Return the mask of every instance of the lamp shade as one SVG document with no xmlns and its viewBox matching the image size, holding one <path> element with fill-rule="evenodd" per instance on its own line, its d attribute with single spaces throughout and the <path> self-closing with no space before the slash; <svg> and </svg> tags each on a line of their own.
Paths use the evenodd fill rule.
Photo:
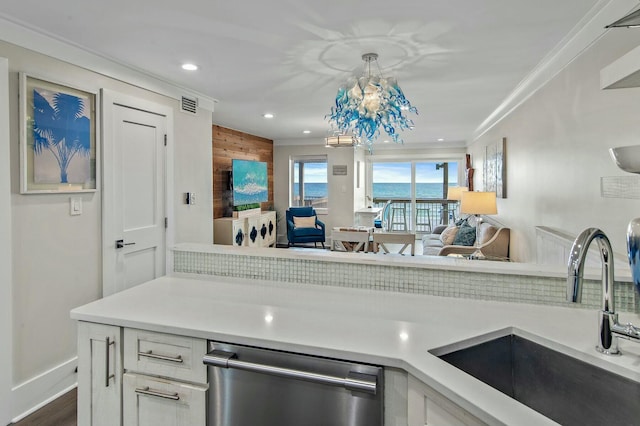
<svg viewBox="0 0 640 426">
<path fill-rule="evenodd" d="M 326 147 L 352 147 L 358 145 L 358 139 L 351 135 L 331 135 L 326 138 Z"/>
<path fill-rule="evenodd" d="M 461 204 L 460 209 L 461 213 L 479 215 L 488 215 L 497 214 L 496 192 L 467 192 L 463 192 L 461 198 Z"/>
<path fill-rule="evenodd" d="M 462 196 L 462 193 L 468 191 L 468 187 L 454 186 L 449 186 L 447 192 L 447 199 L 450 200 L 456 200 L 460 201 Z"/>
</svg>

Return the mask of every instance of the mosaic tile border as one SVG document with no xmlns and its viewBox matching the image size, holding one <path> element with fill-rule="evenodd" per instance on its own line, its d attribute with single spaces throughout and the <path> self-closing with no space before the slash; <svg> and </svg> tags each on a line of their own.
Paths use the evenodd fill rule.
<svg viewBox="0 0 640 426">
<path fill-rule="evenodd" d="M 221 253 L 213 253 L 174 249 L 174 272 L 296 283 L 370 289 L 386 291 L 472 299 L 596 309 L 600 307 L 601 299 L 600 281 L 585 279 L 581 305 L 565 302 L 566 280 L 560 278 L 490 273 L 455 271 L 422 267 L 408 267 L 337 262 L 329 260 L 314 260 Z M 640 308 L 632 282 L 615 282 L 616 311 L 640 313 Z"/>
</svg>

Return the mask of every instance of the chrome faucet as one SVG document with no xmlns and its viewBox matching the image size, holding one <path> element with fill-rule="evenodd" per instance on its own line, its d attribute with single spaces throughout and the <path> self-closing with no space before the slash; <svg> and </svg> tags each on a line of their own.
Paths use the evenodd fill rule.
<svg viewBox="0 0 640 426">
<path fill-rule="evenodd" d="M 618 337 L 640 342 L 640 329 L 630 324 L 622 325 L 618 324 L 618 316 L 615 312 L 613 287 L 614 279 L 614 264 L 612 248 L 609 239 L 599 228 L 588 228 L 578 235 L 573 244 L 568 262 L 567 297 L 568 302 L 581 303 L 584 265 L 590 243 L 596 240 L 602 263 L 602 307 L 598 314 L 598 342 L 596 349 L 604 354 L 613 355 L 621 354 L 618 347 Z"/>
</svg>

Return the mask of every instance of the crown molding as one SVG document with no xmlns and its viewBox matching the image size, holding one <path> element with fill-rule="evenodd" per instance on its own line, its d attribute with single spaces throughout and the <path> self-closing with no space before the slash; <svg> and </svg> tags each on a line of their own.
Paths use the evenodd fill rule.
<svg viewBox="0 0 640 426">
<path fill-rule="evenodd" d="M 599 0 L 559 44 L 546 55 L 542 60 L 516 87 L 490 115 L 480 125 L 475 131 L 470 140 L 469 146 L 487 132 L 549 82 L 575 59 L 608 31 L 605 26 L 627 14 L 637 6 L 638 0 Z"/>
</svg>

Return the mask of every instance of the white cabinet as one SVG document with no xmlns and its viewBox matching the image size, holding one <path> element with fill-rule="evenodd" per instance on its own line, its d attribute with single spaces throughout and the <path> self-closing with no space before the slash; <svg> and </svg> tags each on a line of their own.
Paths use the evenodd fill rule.
<svg viewBox="0 0 640 426">
<path fill-rule="evenodd" d="M 207 340 L 128 328 L 124 330 L 124 367 L 127 372 L 134 372 L 203 384 L 207 383 L 207 371 L 206 366 L 202 361 L 202 356 L 207 353 L 206 341 Z"/>
<path fill-rule="evenodd" d="M 385 371 L 385 426 L 478 426 L 487 424 L 479 419 L 410 374 L 403 370 L 387 367 Z"/>
<path fill-rule="evenodd" d="M 202 357 L 206 352 L 206 340 L 161 333 L 90 323 L 80 321 L 78 325 L 78 424 L 83 426 L 162 425 L 206 426 L 206 395 L 208 388 L 206 367 L 202 362 Z"/>
<path fill-rule="evenodd" d="M 173 426 L 206 426 L 206 386 L 196 385 L 165 379 L 125 372 L 123 382 L 123 426 L 150 426 L 154 425 Z"/>
<path fill-rule="evenodd" d="M 275 247 L 276 241 L 276 224 L 277 220 L 275 211 L 271 211 L 267 212 L 263 212 L 261 215 L 261 227 L 260 234 L 262 241 L 262 246 L 266 247 L 271 246 Z"/>
<path fill-rule="evenodd" d="M 206 416 L 207 368 L 202 362 L 202 357 L 206 352 L 206 340 L 134 329 L 124 329 L 124 366 L 125 372 L 123 382 L 123 426 L 167 425 L 206 426 Z"/>
<path fill-rule="evenodd" d="M 121 407 L 122 391 L 122 339 L 120 327 L 84 322 L 78 322 L 78 424 L 85 426 L 115 426 L 121 424 L 122 411 Z"/>
<path fill-rule="evenodd" d="M 262 223 L 261 220 L 261 215 L 257 215 L 253 216 L 246 217 L 247 227 L 247 245 L 250 247 L 262 247 L 262 240 L 260 236 L 260 231 Z"/>
<path fill-rule="evenodd" d="M 408 412 L 408 426 L 478 426 L 486 424 L 467 411 L 457 405 L 411 375 L 408 375 L 408 392 L 407 396 Z"/>
<path fill-rule="evenodd" d="M 247 225 L 245 218 L 220 218 L 214 220 L 214 243 L 218 244 L 238 246 L 243 246 L 247 245 L 246 227 Z"/>
<path fill-rule="evenodd" d="M 240 218 L 222 218 L 214 219 L 214 243 L 227 245 L 257 247 L 264 247 L 275 246 L 276 240 L 276 211 L 266 211 L 261 213 Z"/>
</svg>

